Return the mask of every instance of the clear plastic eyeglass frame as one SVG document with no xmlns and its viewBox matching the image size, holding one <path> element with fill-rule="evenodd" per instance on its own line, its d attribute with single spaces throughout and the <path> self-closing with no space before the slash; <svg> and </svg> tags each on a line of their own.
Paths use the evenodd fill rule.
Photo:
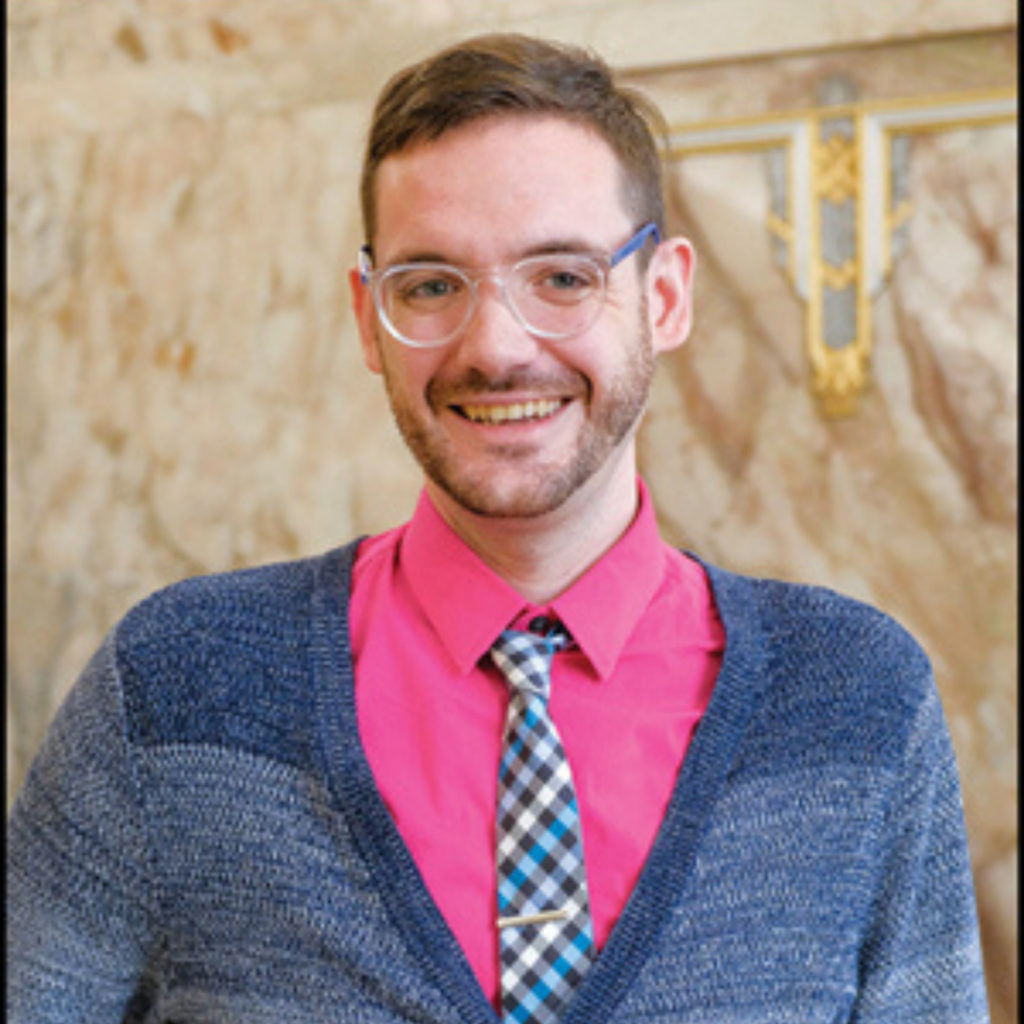
<svg viewBox="0 0 1024 1024">
<path fill-rule="evenodd" d="M 646 222 L 621 246 L 609 254 L 579 253 L 546 254 L 538 257 L 528 257 L 506 268 L 472 273 L 455 265 L 439 263 L 405 263 L 374 270 L 369 246 L 365 245 L 359 250 L 358 267 L 362 283 L 368 286 L 380 321 L 395 339 L 407 346 L 417 348 L 438 348 L 453 342 L 471 321 L 479 300 L 477 291 L 480 281 L 487 279 L 496 281 L 501 299 L 526 331 L 533 335 L 552 340 L 564 340 L 582 333 L 594 322 L 604 304 L 607 287 L 607 275 L 613 268 L 643 247 L 650 238 L 658 245 L 660 234 L 655 222 Z M 600 285 L 599 299 L 588 304 L 589 319 L 578 322 L 569 330 L 553 330 L 535 326 L 523 312 L 507 285 L 507 280 L 531 265 L 551 260 L 553 256 L 586 260 L 597 273 Z M 409 336 L 397 328 L 388 314 L 384 297 L 385 283 L 399 275 L 422 270 L 435 270 L 457 280 L 466 287 L 467 299 L 457 324 L 441 336 L 427 340 Z"/>
</svg>

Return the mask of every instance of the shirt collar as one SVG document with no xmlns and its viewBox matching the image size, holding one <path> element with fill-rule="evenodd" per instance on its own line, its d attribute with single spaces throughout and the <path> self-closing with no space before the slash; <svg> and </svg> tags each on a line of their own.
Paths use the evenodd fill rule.
<svg viewBox="0 0 1024 1024">
<path fill-rule="evenodd" d="M 534 606 L 482 561 L 445 522 L 423 490 L 400 551 L 401 568 L 420 607 L 459 670 L 464 675 L 485 655 L 501 631 L 516 619 L 551 612 L 564 623 L 602 681 L 610 675 L 638 621 L 660 585 L 666 566 L 664 546 L 659 534 L 653 506 L 644 483 L 638 477 L 639 507 L 631 525 L 607 553 L 549 605 Z"/>
</svg>

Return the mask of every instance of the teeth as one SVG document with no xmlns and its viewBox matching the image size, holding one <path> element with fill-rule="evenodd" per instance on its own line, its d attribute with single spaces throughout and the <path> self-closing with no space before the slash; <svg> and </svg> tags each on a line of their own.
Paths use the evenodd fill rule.
<svg viewBox="0 0 1024 1024">
<path fill-rule="evenodd" d="M 543 418 L 551 415 L 561 407 L 561 402 L 556 400 L 532 400 L 525 402 L 506 405 L 480 404 L 462 405 L 462 410 L 466 417 L 475 422 L 497 424 Z"/>
</svg>

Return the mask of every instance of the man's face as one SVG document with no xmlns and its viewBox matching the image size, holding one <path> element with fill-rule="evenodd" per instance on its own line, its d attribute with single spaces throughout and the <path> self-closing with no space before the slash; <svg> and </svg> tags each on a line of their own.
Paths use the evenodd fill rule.
<svg viewBox="0 0 1024 1024">
<path fill-rule="evenodd" d="M 476 514 L 497 517 L 532 517 L 556 510 L 575 494 L 599 500 L 607 487 L 634 485 L 633 435 L 648 394 L 654 359 L 647 321 L 644 283 L 635 255 L 609 272 L 607 300 L 596 322 L 582 335 L 555 342 L 530 335 L 501 300 L 495 282 L 481 281 L 477 309 L 463 333 L 441 349 L 413 349 L 398 342 L 376 321 L 368 295 L 356 285 L 356 302 L 366 360 L 371 369 L 383 373 L 393 413 L 408 446 L 425 471 L 432 493 Z M 427 259 L 473 268 L 494 268 L 554 248 L 578 248 L 610 253 L 637 229 L 622 206 L 618 163 L 606 142 L 584 128 L 557 118 L 507 117 L 476 121 L 383 160 L 376 181 L 378 236 L 373 240 L 376 267 Z"/>
</svg>

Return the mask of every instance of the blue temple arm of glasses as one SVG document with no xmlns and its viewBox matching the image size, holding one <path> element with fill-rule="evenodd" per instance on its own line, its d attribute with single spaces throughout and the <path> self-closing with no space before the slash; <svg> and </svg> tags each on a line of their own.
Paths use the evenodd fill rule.
<svg viewBox="0 0 1024 1024">
<path fill-rule="evenodd" d="M 609 265 L 613 267 L 639 249 L 646 243 L 648 237 L 652 237 L 656 245 L 660 242 L 660 235 L 657 226 L 654 222 L 647 222 L 620 248 L 610 255 Z"/>
<path fill-rule="evenodd" d="M 369 280 L 369 276 L 372 271 L 373 265 L 373 260 L 369 244 L 365 244 L 359 248 L 358 257 L 358 267 L 362 284 L 367 284 Z"/>
</svg>

